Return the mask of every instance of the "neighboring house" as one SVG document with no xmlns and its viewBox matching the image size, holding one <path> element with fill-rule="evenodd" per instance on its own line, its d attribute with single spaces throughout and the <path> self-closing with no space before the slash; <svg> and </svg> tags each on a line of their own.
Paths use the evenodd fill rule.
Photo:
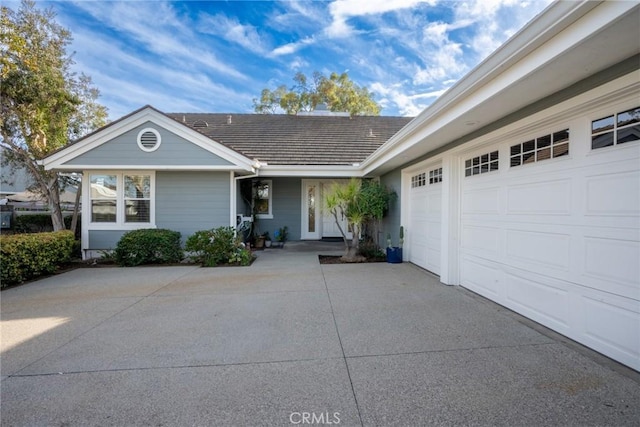
<svg viewBox="0 0 640 427">
<path fill-rule="evenodd" d="M 244 208 L 239 199 L 239 181 L 256 176 L 268 184 L 262 224 L 269 230 L 288 224 L 294 239 L 318 239 L 333 232 L 323 217 L 320 203 L 323 185 L 334 179 L 370 176 L 395 189 L 400 196 L 383 227 L 396 236 L 401 223 L 406 230 L 404 258 L 437 274 L 443 283 L 463 286 L 638 370 L 640 369 L 640 101 L 640 5 L 636 2 L 555 2 L 405 127 L 400 118 L 293 117 L 289 116 L 163 114 L 147 106 L 44 159 L 48 169 L 83 171 L 85 180 L 82 247 L 86 251 L 112 248 L 124 230 L 148 226 L 172 228 L 187 234 L 198 229 L 232 224 Z M 111 192 L 88 191 L 95 186 L 108 188 Z"/>
</svg>

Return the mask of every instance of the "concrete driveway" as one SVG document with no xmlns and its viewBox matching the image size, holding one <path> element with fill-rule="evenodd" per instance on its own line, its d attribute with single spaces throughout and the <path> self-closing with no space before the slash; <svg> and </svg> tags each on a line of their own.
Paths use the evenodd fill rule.
<svg viewBox="0 0 640 427">
<path fill-rule="evenodd" d="M 1 417 L 2 426 L 105 426 L 314 425 L 376 426 L 399 425 L 638 425 L 640 418 L 640 375 L 591 352 L 461 288 L 444 286 L 433 276 L 410 264 L 318 265 L 316 247 L 292 244 L 286 248 L 263 251 L 252 267 L 207 269 L 194 267 L 84 268 L 2 292 Z"/>
</svg>

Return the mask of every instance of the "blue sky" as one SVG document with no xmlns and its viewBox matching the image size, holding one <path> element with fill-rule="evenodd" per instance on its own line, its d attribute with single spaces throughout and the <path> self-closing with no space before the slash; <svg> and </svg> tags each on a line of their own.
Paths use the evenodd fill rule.
<svg viewBox="0 0 640 427">
<path fill-rule="evenodd" d="M 185 2 L 131 1 L 124 2 L 76 1 L 38 2 L 39 7 L 52 7 L 57 14 L 57 21 L 73 33 L 74 70 L 90 75 L 102 94 L 100 102 L 108 107 L 110 119 L 115 119 L 148 103 L 165 112 L 253 112 L 252 99 L 259 96 L 262 88 L 293 84 L 292 78 L 298 70 L 310 76 L 315 70 L 323 72 L 347 72 L 354 81 L 374 92 L 384 115 L 416 115 L 546 7 L 550 1 L 484 0 L 465 1 L 371 0 L 338 1 L 189 1 Z"/>
</svg>

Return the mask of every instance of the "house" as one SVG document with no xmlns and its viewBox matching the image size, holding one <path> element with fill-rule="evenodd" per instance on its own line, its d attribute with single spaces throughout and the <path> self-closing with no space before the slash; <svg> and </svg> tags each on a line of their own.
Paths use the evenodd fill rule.
<svg viewBox="0 0 640 427">
<path fill-rule="evenodd" d="M 146 106 L 46 158 L 45 168 L 84 172 L 83 221 L 82 247 L 86 252 L 113 247 L 123 231 L 140 227 L 164 227 L 186 232 L 234 223 L 243 206 L 239 196 L 240 181 L 259 178 L 264 186 L 261 220 L 270 230 L 287 224 L 294 239 L 316 239 L 333 234 L 331 224 L 324 221 L 320 204 L 323 185 L 332 180 L 370 176 L 395 189 L 400 199 L 384 223 L 385 230 L 395 234 L 401 224 L 406 228 L 405 259 L 438 275 L 443 284 L 463 286 L 640 371 L 640 58 L 640 5 L 636 2 L 556 2 L 549 7 L 412 121 L 395 118 L 166 114 Z"/>
</svg>

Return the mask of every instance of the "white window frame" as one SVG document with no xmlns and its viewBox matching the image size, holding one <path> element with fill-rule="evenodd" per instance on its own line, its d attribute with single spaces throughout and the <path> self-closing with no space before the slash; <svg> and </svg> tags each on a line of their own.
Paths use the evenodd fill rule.
<svg viewBox="0 0 640 427">
<path fill-rule="evenodd" d="M 273 219 L 273 184 L 272 180 L 260 180 L 260 183 L 267 185 L 269 189 L 268 196 L 268 208 L 268 213 L 256 213 L 256 217 L 260 219 Z M 254 187 L 254 191 L 257 191 L 257 187 L 258 186 Z M 258 197 L 254 194 L 254 199 Z"/>
<path fill-rule="evenodd" d="M 156 228 L 155 219 L 156 182 L 155 171 L 124 171 L 102 170 L 97 170 L 93 171 L 86 171 L 84 175 L 87 179 L 84 179 L 83 192 L 85 196 L 83 204 L 83 218 L 88 218 L 88 229 L 93 230 L 132 230 L 144 228 Z M 125 199 L 124 176 L 130 176 L 132 175 L 146 175 L 150 176 L 150 218 L 149 222 L 125 222 L 126 217 L 125 212 L 126 206 Z M 116 191 L 116 222 L 94 222 L 91 220 L 92 216 L 91 191 L 91 175 L 115 175 L 117 188 Z"/>
<path fill-rule="evenodd" d="M 623 130 L 631 127 L 638 126 L 637 122 L 626 125 L 620 126 L 618 124 L 620 114 L 628 113 L 628 111 L 640 109 L 640 106 L 636 106 L 622 111 L 610 114 L 606 116 L 591 120 L 591 127 L 590 131 L 591 135 L 591 151 L 595 151 L 623 145 L 629 142 L 633 143 L 639 141 L 639 140 L 626 141 L 622 143 L 619 142 L 618 134 L 619 130 Z M 597 147 L 593 147 L 593 138 L 599 136 L 604 135 L 609 133 L 612 133 L 612 145 Z M 594 122 L 613 117 L 612 128 L 603 131 L 593 132 L 593 126 Z"/>
</svg>

